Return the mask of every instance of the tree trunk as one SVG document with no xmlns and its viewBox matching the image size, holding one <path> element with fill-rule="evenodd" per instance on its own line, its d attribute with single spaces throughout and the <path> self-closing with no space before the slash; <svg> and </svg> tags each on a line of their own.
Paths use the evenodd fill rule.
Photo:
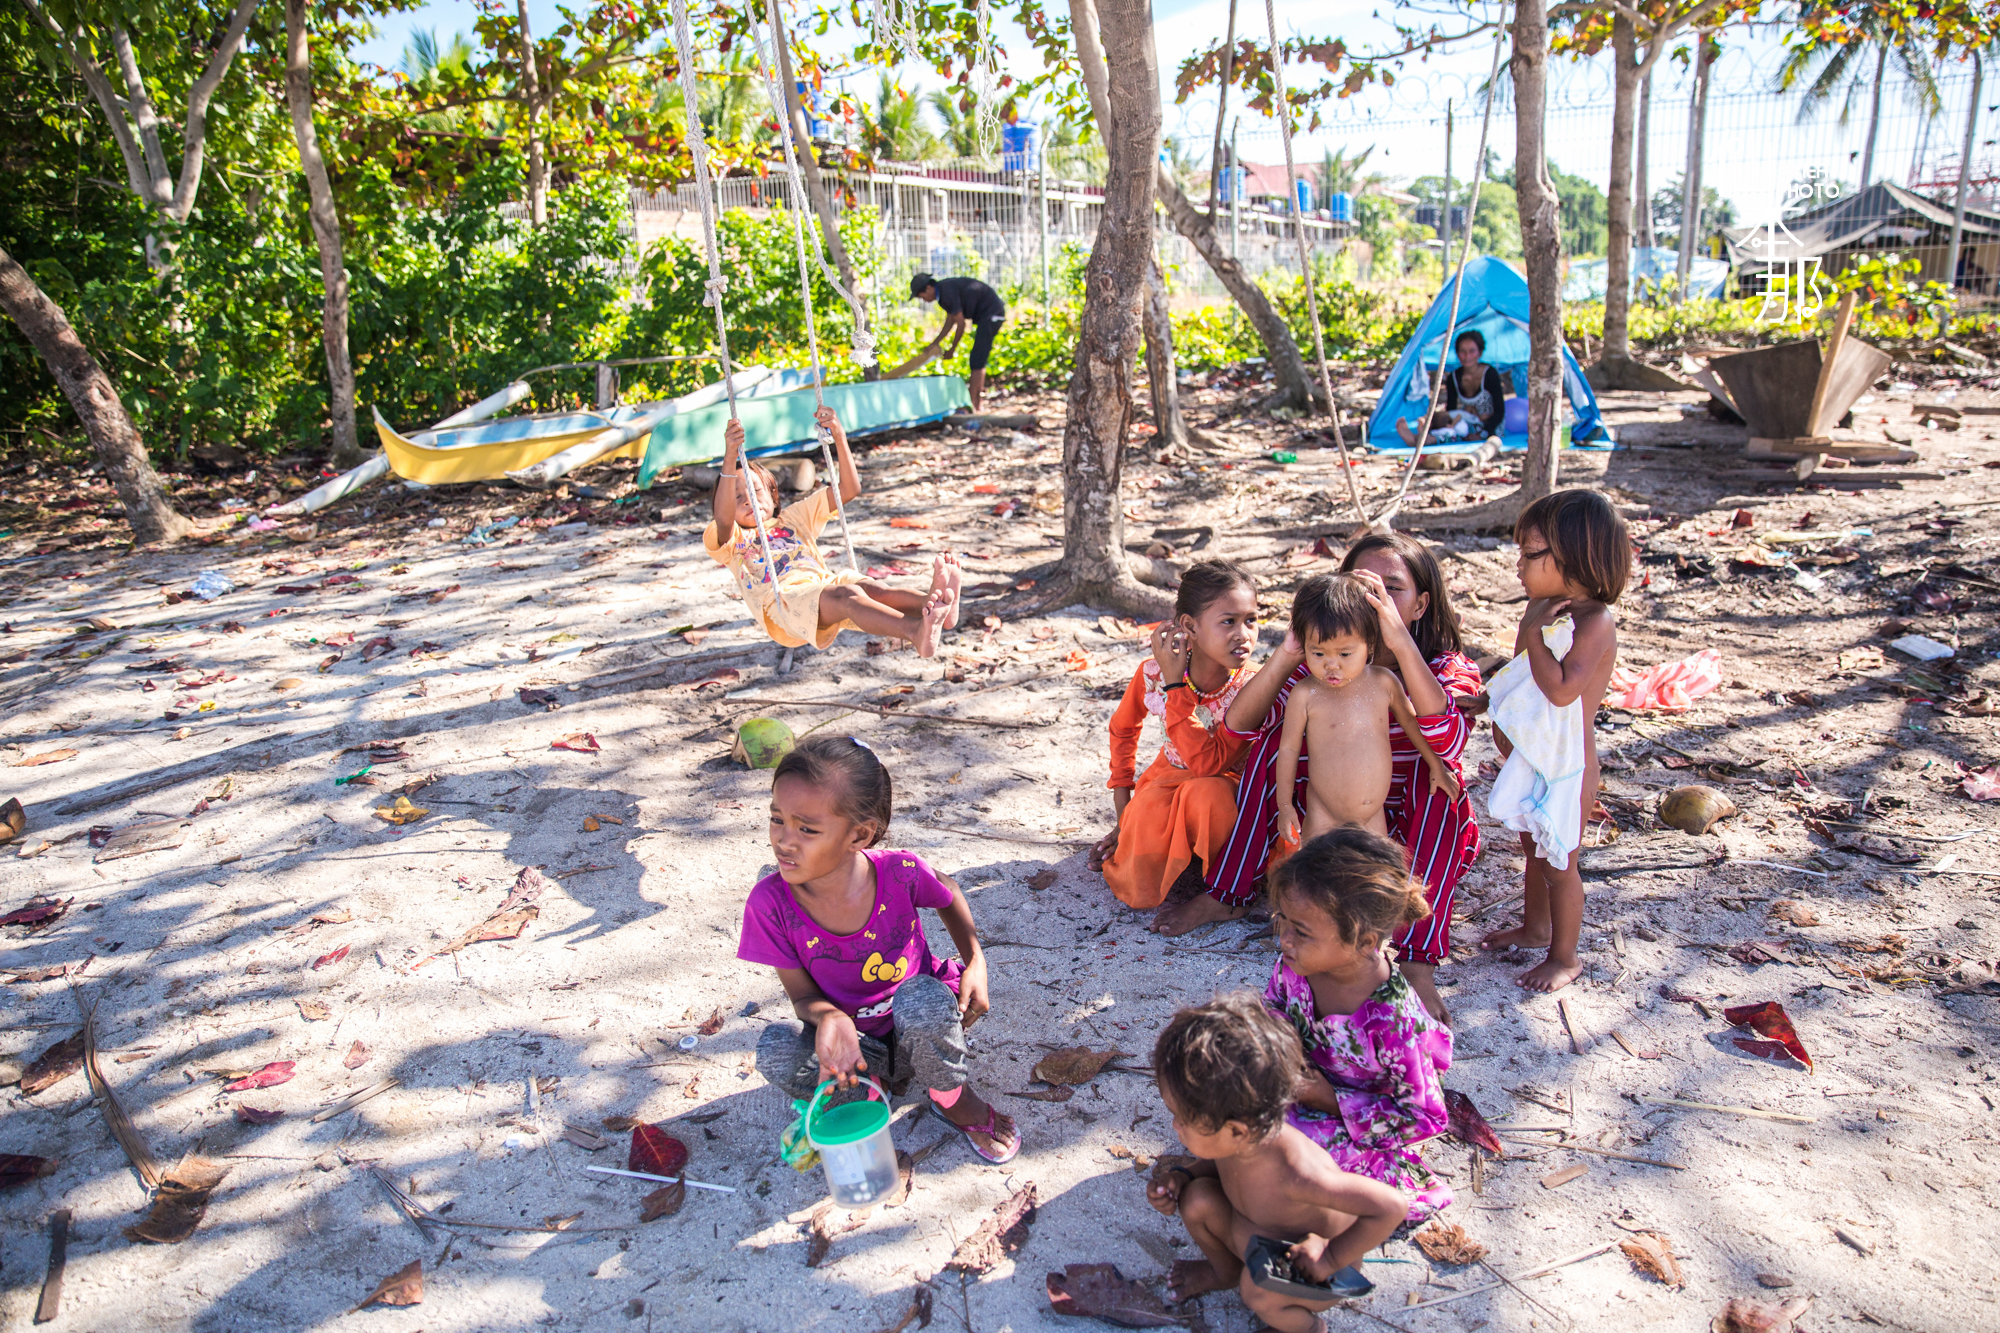
<svg viewBox="0 0 2000 1333">
<path fill-rule="evenodd" d="M 825 244 L 841 277 L 842 285 L 857 297 L 857 305 L 851 312 L 858 324 L 864 319 L 858 304 L 860 293 L 855 270 L 838 228 L 838 219 L 824 182 L 810 130 L 810 119 L 805 113 L 791 56 L 790 39 L 781 22 L 782 12 L 774 4 L 769 14 L 783 90 L 793 123 L 793 137 L 810 201 L 818 218 Z M 879 364 L 865 368 L 864 379 L 873 381 L 881 376 Z"/>
<path fill-rule="evenodd" d="M 1879 45 L 1876 71 L 1872 92 L 1869 125 L 1860 167 L 1860 176 L 1857 191 L 1867 189 L 1872 180 L 1873 164 L 1879 129 L 1888 46 L 1885 41 Z"/>
<path fill-rule="evenodd" d="M 1636 30 L 1632 20 L 1620 14 L 1613 19 L 1614 98 L 1611 122 L 1610 176 L 1607 190 L 1608 224 L 1605 309 L 1602 357 L 1607 366 L 1630 360 L 1629 326 L 1634 166 L 1634 134 L 1638 97 L 1639 73 L 1636 58 Z"/>
<path fill-rule="evenodd" d="M 35 347 L 81 421 L 105 475 L 112 481 L 137 540 L 142 544 L 170 540 L 192 533 L 193 525 L 172 507 L 159 476 L 151 467 L 146 450 L 109 377 L 81 341 L 62 312 L 5 249 L 0 249 L 0 304 Z"/>
<path fill-rule="evenodd" d="M 1656 243 L 1650 190 L 1649 155 L 1651 89 L 1651 72 L 1649 68 L 1640 80 L 1635 152 L 1634 185 L 1634 226 L 1637 246 L 1652 249 Z"/>
<path fill-rule="evenodd" d="M 1528 364 L 1529 442 L 1518 499 L 1524 505 L 1552 492 L 1557 474 L 1557 427 L 1565 404 L 1562 347 L 1560 222 L 1558 200 L 1546 162 L 1545 141 L 1546 76 L 1550 39 L 1545 0 L 1517 0 L 1511 65 L 1516 106 L 1516 185 L 1530 304 L 1530 356 Z M 1629 238 L 1629 174 L 1627 180 L 1625 230 Z M 1628 172 L 1630 109 L 1628 100 Z"/>
<path fill-rule="evenodd" d="M 531 31 L 527 0 L 517 0 L 520 31 L 522 89 L 526 103 L 526 130 L 528 149 L 527 202 L 531 225 L 540 229 L 547 221 L 548 172 L 539 120 L 542 108 L 539 76 Z"/>
<path fill-rule="evenodd" d="M 1133 370 L 1143 330 L 1140 309 L 1153 265 L 1153 216 L 1162 115 L 1150 0 L 1070 0 L 1075 39 L 1108 156 L 1103 209 L 1085 277 L 1085 297 L 1067 400 L 1064 439 L 1064 557 L 1051 584 L 1039 600 L 1051 605 L 1072 602 L 1153 618 L 1170 614 L 1170 600 L 1137 584 L 1125 550 L 1120 485 L 1123 447 L 1131 426 Z M 1105 62 L 1105 50 L 1118 52 L 1118 61 Z"/>
<path fill-rule="evenodd" d="M 1691 102 L 1686 166 L 1682 180 L 1682 200 L 1675 302 L 1685 303 L 1695 249 L 1701 237 L 1704 190 L 1703 183 L 1703 142 L 1705 135 L 1705 111 L 1710 68 L 1712 64 L 1711 49 L 1705 34 L 1697 30 L 1695 37 L 1697 52 L 1694 93 Z"/>
<path fill-rule="evenodd" d="M 333 194 L 315 131 L 305 0 L 286 0 L 286 93 L 300 160 L 309 188 L 309 215 L 317 244 L 324 285 L 322 333 L 329 378 L 333 465 L 344 470 L 364 461 L 357 439 L 355 382 L 348 347 L 348 281 L 344 265 L 343 242 Z"/>
<path fill-rule="evenodd" d="M 1308 369 L 1290 328 L 1263 291 L 1226 246 L 1202 212 L 1194 207 L 1162 167 L 1158 174 L 1159 201 L 1176 228 L 1194 246 L 1251 323 L 1264 348 L 1268 367 L 1273 372 L 1275 385 L 1272 395 L 1261 406 L 1266 410 L 1283 407 L 1303 412 L 1315 406 L 1324 409 L 1323 394 Z"/>
<path fill-rule="evenodd" d="M 1155 444 L 1161 452 L 1177 455 L 1185 454 L 1189 445 L 1189 435 L 1181 409 L 1167 293 L 1162 271 L 1156 261 L 1150 266 L 1145 303 L 1145 354 L 1154 424 L 1156 429 Z"/>
</svg>

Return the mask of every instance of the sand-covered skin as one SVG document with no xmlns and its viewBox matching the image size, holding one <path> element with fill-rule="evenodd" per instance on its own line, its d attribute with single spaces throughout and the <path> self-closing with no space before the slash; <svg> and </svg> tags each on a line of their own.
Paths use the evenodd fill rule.
<svg viewBox="0 0 2000 1333">
<path fill-rule="evenodd" d="M 105 1076 L 163 1165 L 191 1150 L 232 1164 L 195 1236 L 175 1247 L 126 1240 L 147 1200 L 78 1075 L 0 1106 L 0 1151 L 62 1158 L 57 1171 L 0 1195 L 0 1318 L 27 1327 L 38 1295 L 50 1211 L 74 1210 L 62 1315 L 51 1329 L 886 1329 L 902 1317 L 919 1276 L 935 1283 L 937 1328 L 1050 1328 L 1044 1273 L 1100 1261 L 1149 1281 L 1192 1252 L 1178 1223 L 1150 1211 L 1135 1162 L 1176 1147 L 1149 1077 L 1112 1068 L 1063 1103 L 1019 1098 L 1048 1046 L 1119 1047 L 1139 1066 L 1175 1006 L 1267 978 L 1273 947 L 1259 918 L 1168 942 L 1115 902 L 1081 854 L 1107 827 L 1104 724 L 1142 649 L 1129 628 L 1079 607 L 985 624 L 998 601 L 978 598 L 931 662 L 850 635 L 781 676 L 769 647 L 720 663 L 741 675 L 703 688 L 588 683 L 759 641 L 698 539 L 707 497 L 672 483 L 621 505 L 495 489 L 372 490 L 313 520 L 188 550 L 130 555 L 77 521 L 74 547 L 15 565 L 0 611 L 0 795 L 25 803 L 28 830 L 0 853 L 0 913 L 47 894 L 75 901 L 53 927 L 0 932 L 9 970 L 93 960 L 80 977 L 0 986 L 6 1059 L 25 1065 L 96 1007 Z M 1669 1236 L 1687 1285 L 1663 1288 L 1615 1250 L 1523 1286 L 1420 1311 L 1404 1308 L 1493 1280 L 1392 1241 L 1366 1308 L 1406 1329 L 1703 1328 L 1728 1297 L 1815 1297 L 1805 1326 L 1963 1330 L 1990 1324 L 1995 1303 L 1996 999 L 1943 991 L 1969 961 L 1999 957 L 1993 810 L 1959 794 L 1960 769 L 2000 759 L 1978 691 L 1994 691 L 1997 416 L 1968 415 L 1958 432 L 1914 429 L 1910 404 L 1938 390 L 1876 392 L 1856 431 L 1914 437 L 1935 480 L 1813 491 L 1741 477 L 1740 431 L 1681 420 L 1680 399 L 1608 395 L 1632 449 L 1566 455 L 1563 481 L 1607 487 L 1650 552 L 1620 613 L 1625 659 L 1638 667 L 1716 647 L 1728 685 L 1680 716 L 1608 714 L 1599 735 L 1618 840 L 1586 852 L 1585 978 L 1563 993 L 1584 1031 L 1580 1056 L 1556 1006 L 1472 948 L 1518 898 L 1519 851 L 1495 835 L 1465 884 L 1452 961 L 1438 971 L 1459 1044 L 1447 1085 L 1468 1093 L 1510 1143 L 1474 1193 L 1467 1147 L 1439 1139 L 1426 1155 L 1459 1194 L 1449 1213 L 1509 1276 L 1646 1229 Z M 973 1033 L 977 1084 L 1020 1121 L 1027 1146 L 1009 1167 L 981 1164 L 955 1136 L 917 1166 L 913 1197 L 835 1233 L 826 1261 L 807 1269 L 809 1214 L 824 1185 L 777 1160 L 791 1106 L 754 1071 L 757 1042 L 791 1015 L 772 974 L 733 959 L 743 896 L 766 867 L 765 778 L 729 761 L 738 689 L 794 699 L 844 699 L 1027 725 L 993 729 L 763 705 L 754 712 L 865 737 L 897 780 L 891 839 L 960 879 L 991 949 L 994 1011 Z M 963 552 L 968 589 L 1008 583 L 1059 554 L 1059 400 L 1016 397 L 1046 428 L 979 439 L 935 432 L 860 451 L 867 497 L 853 508 L 862 564 L 920 588 L 938 550 Z M 1260 455 L 1299 444 L 1301 425 L 1221 416 L 1230 395 L 1195 393 L 1192 415 L 1216 443 L 1186 470 L 1130 455 L 1127 536 L 1214 524 L 1203 550 L 1248 562 L 1275 613 L 1298 580 L 1333 564 L 1285 554 L 1343 530 L 1345 490 L 1331 449 L 1283 469 Z M 608 1115 L 658 1121 L 693 1149 L 689 1175 L 739 1192 L 692 1192 L 677 1215 L 640 1225 L 641 1183 L 584 1171 L 626 1162 Z M 1467 533 L 1439 537 L 1469 633 L 1503 651 L 1519 610 L 1510 547 Z M 1031 1180 L 1043 1201 L 1026 1247 L 978 1281 L 934 1274 L 997 1203 Z M 1738 1051 L 1723 1007 L 1779 1000 L 1817 1062 L 1816 1074 Z M 1818 589 L 1726 559 L 1760 532 L 1805 530 L 1859 557 L 1810 567 Z M 550 879 L 524 934 L 416 963 L 495 912 L 527 865 Z M 1743 811 L 1697 839 L 1655 824 L 1657 796 L 1693 779 L 1719 786 Z M 1917 680 L 1876 629 L 1892 616 L 1957 647 L 1963 676 Z M 1418 476 L 1413 512 L 1505 493 L 1508 466 Z M 179 846 L 96 863 L 88 832 L 187 819 Z M 385 1277 L 422 1258 L 424 1304 L 346 1313 Z M 236 1095 L 203 1071 L 253 1069 L 294 1060 L 291 1082 Z M 390 1209 L 372 1166 L 442 1218 L 430 1240 Z M 1803 815 L 1870 823 L 1874 853 L 1833 849 Z M 245 586 L 212 603 L 164 601 L 209 568 Z M 1681 1172 L 1574 1151 L 1522 1126 L 1558 1125 L 1582 1145 L 1684 1165 Z M 54 526 L 53 504 L 2 542 L 0 560 L 29 556 Z M 1810 1123 L 1657 1107 L 1646 1095 L 1763 1109 Z M 1465 759 L 1481 811 L 1495 752 L 1483 724 Z M 912 1104 L 893 1127 L 905 1150 L 948 1132 Z M 1252 1327 L 1232 1294 L 1199 1303 L 1210 1330 Z M 12 497 L 94 491 L 68 476 L 8 480 Z M 561 1234 L 450 1228 L 454 1220 L 525 1224 L 582 1215 Z M 1357 470 L 1378 505 L 1394 490 L 1394 463 L 1371 456 Z M 320 1124 L 314 1112 L 386 1077 L 400 1085 Z M 549 520 L 465 546 L 472 525 L 511 516 Z M 398 828 L 372 812 L 407 793 L 428 816 Z M 1747 966 L 1727 950 L 1761 940 L 1784 960 Z M 613 1140 L 593 1154 L 559 1137 L 569 1123 Z M 1724 583 L 1677 566 L 1668 550 L 1708 556 Z M 237 1123 L 236 1105 L 287 1112 L 268 1127 Z M 584 478 L 617 494 L 630 473 L 604 468 Z M 181 780 L 96 804 L 173 769 Z M 590 732 L 599 752 L 551 748 Z M 719 1010 L 721 1029 L 679 1050 Z M 668 631 L 709 626 L 697 647 Z"/>
</svg>

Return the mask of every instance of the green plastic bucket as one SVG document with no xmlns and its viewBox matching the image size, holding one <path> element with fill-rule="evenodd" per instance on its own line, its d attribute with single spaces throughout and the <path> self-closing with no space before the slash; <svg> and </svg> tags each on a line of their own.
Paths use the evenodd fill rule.
<svg viewBox="0 0 2000 1333">
<path fill-rule="evenodd" d="M 822 1100 L 835 1085 L 831 1080 L 821 1084 L 805 1111 L 805 1130 L 808 1141 L 818 1151 L 834 1202 L 851 1209 L 871 1204 L 892 1192 L 898 1179 L 895 1151 L 889 1130 L 890 1110 L 887 1094 L 875 1080 L 868 1080 L 875 1097 L 822 1109 Z"/>
</svg>

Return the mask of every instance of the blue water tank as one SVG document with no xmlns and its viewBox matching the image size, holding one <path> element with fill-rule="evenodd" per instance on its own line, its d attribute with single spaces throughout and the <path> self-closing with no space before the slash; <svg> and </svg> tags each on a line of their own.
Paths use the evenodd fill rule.
<svg viewBox="0 0 2000 1333">
<path fill-rule="evenodd" d="M 1038 142 L 1036 125 L 1026 122 L 1001 125 L 1002 155 L 1002 171 L 1027 171 L 1036 169 L 1038 162 Z"/>
<path fill-rule="evenodd" d="M 1352 222 L 1354 218 L 1354 196 L 1345 192 L 1334 192 L 1329 195 L 1327 203 L 1329 218 L 1335 222 Z"/>
<path fill-rule="evenodd" d="M 1310 213 L 1313 207 L 1314 191 L 1309 181 L 1301 179 L 1294 181 L 1294 200 L 1296 210 L 1301 214 Z"/>
</svg>

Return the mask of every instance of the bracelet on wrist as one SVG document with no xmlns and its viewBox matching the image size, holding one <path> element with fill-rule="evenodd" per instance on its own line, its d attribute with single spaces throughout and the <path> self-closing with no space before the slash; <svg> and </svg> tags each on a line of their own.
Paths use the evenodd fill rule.
<svg viewBox="0 0 2000 1333">
<path fill-rule="evenodd" d="M 1164 684 L 1162 687 L 1162 693 L 1179 688 L 1188 688 L 1188 683 L 1184 680 Z"/>
</svg>

